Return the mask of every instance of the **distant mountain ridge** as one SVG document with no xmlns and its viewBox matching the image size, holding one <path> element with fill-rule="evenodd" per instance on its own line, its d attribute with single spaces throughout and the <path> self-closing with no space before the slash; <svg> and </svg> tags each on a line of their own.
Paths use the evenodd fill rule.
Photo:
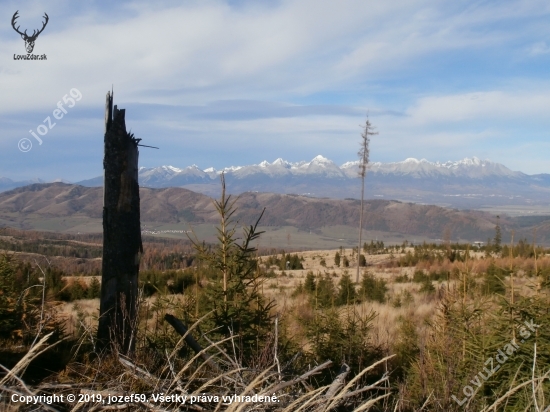
<svg viewBox="0 0 550 412">
<path fill-rule="evenodd" d="M 474 179 L 481 179 L 487 177 L 508 177 L 521 178 L 529 176 L 521 172 L 513 171 L 501 164 L 473 157 L 464 159 L 459 161 L 448 161 L 444 163 L 437 162 L 433 163 L 424 159 L 420 160 L 413 158 L 409 158 L 402 162 L 390 163 L 373 163 L 370 169 L 373 173 L 404 175 L 409 175 L 418 178 L 437 175 L 447 177 L 466 177 Z M 352 162 L 357 166 L 359 162 Z"/>
<path fill-rule="evenodd" d="M 203 170 L 194 165 L 183 168 L 179 168 L 172 166 L 162 166 L 154 168 L 141 167 L 139 172 L 141 183 L 145 185 L 151 181 L 161 181 L 165 184 L 172 180 L 177 180 L 183 176 L 214 180 L 222 171 L 227 175 L 233 175 L 238 178 L 242 178 L 255 174 L 263 174 L 271 177 L 315 175 L 330 178 L 355 178 L 358 174 L 359 161 L 349 161 L 340 166 L 319 154 L 309 162 L 304 161 L 293 163 L 280 158 L 270 163 L 264 160 L 260 163 L 246 166 L 232 166 L 217 170 L 211 167 Z M 425 159 L 420 160 L 409 158 L 401 162 L 383 163 L 379 162 L 371 163 L 368 168 L 368 173 L 387 175 L 396 175 L 418 177 L 466 177 L 477 179 L 491 176 L 506 177 L 521 177 L 530 176 L 520 172 L 515 172 L 501 164 L 473 157 L 458 161 L 436 162 L 430 162 Z"/>
<path fill-rule="evenodd" d="M 530 175 L 517 171 L 513 171 L 501 164 L 473 157 L 458 161 L 432 162 L 410 158 L 401 162 L 385 163 L 376 162 L 369 165 L 366 181 L 366 196 L 371 199 L 380 198 L 464 208 L 476 208 L 484 206 L 509 205 L 524 205 L 529 206 L 550 202 L 550 174 Z M 360 181 L 358 177 L 358 161 L 346 162 L 340 166 L 320 155 L 308 162 L 304 161 L 293 163 L 280 158 L 272 162 L 264 161 L 258 164 L 243 166 L 232 166 L 219 170 L 213 168 L 201 169 L 195 165 L 182 168 L 163 166 L 152 168 L 139 168 L 140 185 L 148 187 L 184 187 L 213 197 L 219 193 L 219 175 L 224 171 L 229 190 L 233 193 L 241 193 L 249 191 L 266 192 L 336 198 L 360 198 Z M 78 182 L 87 186 L 102 185 L 102 178 L 97 178 L 93 181 Z"/>
<path fill-rule="evenodd" d="M 15 188 L 29 185 L 37 183 L 47 183 L 43 180 L 38 178 L 27 180 L 19 181 L 15 181 L 9 178 L 4 177 L 0 177 L 0 192 L 3 191 L 10 190 Z"/>
<path fill-rule="evenodd" d="M 371 199 L 378 198 L 465 208 L 502 205 L 532 205 L 547 204 L 550 200 L 550 174 L 528 175 L 518 171 L 513 171 L 501 164 L 473 157 L 457 161 L 437 162 L 409 158 L 401 162 L 384 163 L 376 162 L 369 165 L 366 181 L 366 196 Z M 218 170 L 211 167 L 204 170 L 195 165 L 182 168 L 172 166 L 142 167 L 138 170 L 140 186 L 154 188 L 181 187 L 212 196 L 219 194 L 219 175 L 224 172 L 228 189 L 232 193 L 241 193 L 251 191 L 306 195 L 316 197 L 345 198 L 360 198 L 360 181 L 358 177 L 358 161 L 350 161 L 339 166 L 329 159 L 319 155 L 310 161 L 292 162 L 279 158 L 272 162 L 264 161 L 258 164 L 242 166 L 231 166 Z M 104 179 L 101 176 L 76 183 L 90 187 L 102 186 Z M 0 179 L 0 191 L 6 189 Z M 12 181 L 10 188 L 16 187 Z"/>
<path fill-rule="evenodd" d="M 103 193 L 100 187 L 86 187 L 61 183 L 35 184 L 0 193 L 0 226 L 16 227 L 21 229 L 54 228 L 76 232 L 78 228 L 93 223 L 101 232 Z M 485 240 L 494 236 L 496 217 L 490 213 L 468 210 L 464 211 L 434 206 L 375 199 L 367 201 L 364 208 L 366 230 L 400 234 L 410 239 L 416 236 L 424 236 L 435 239 L 442 239 L 447 232 L 452 234 L 453 239 Z M 319 231 L 330 226 L 335 234 L 339 231 L 338 227 L 349 227 L 355 232 L 359 218 L 360 201 L 349 199 L 328 199 L 282 194 L 246 192 L 239 197 L 236 204 L 237 210 L 233 218 L 242 225 L 252 225 L 265 208 L 261 226 L 277 228 L 291 226 L 303 231 Z M 160 189 L 141 187 L 140 192 L 141 214 L 141 224 L 168 227 L 187 228 L 187 224 L 212 226 L 219 223 L 219 217 L 210 197 L 186 189 L 173 187 Z M 513 218 L 503 215 L 500 220 L 504 240 L 508 240 L 511 230 L 515 231 L 516 239 L 530 238 L 536 228 L 537 242 L 550 244 L 550 216 L 522 218 Z"/>
</svg>

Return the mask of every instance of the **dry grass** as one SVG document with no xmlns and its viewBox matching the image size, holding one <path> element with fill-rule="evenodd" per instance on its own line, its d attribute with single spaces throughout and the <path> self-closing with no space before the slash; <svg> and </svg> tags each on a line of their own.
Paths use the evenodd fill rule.
<svg viewBox="0 0 550 412">
<path fill-rule="evenodd" d="M 472 278 L 477 278 L 479 273 L 486 271 L 490 262 L 480 253 L 467 264 L 459 262 L 452 263 L 448 262 L 429 264 L 423 261 L 416 267 L 396 267 L 386 268 L 375 265 L 383 265 L 389 261 L 391 255 L 385 254 L 368 256 L 370 267 L 361 269 L 363 274 L 367 270 L 378 278 L 386 280 L 388 289 L 388 299 L 387 303 L 367 302 L 356 306 L 359 313 L 368 313 L 373 309 L 378 315 L 373 324 L 377 342 L 382 343 L 388 348 L 395 337 L 399 320 L 405 317 L 413 319 L 419 327 L 435 313 L 436 303 L 435 299 L 419 292 L 420 286 L 417 282 L 395 283 L 395 277 L 405 275 L 411 278 L 415 270 L 422 269 L 426 271 L 444 271 L 451 272 L 456 268 L 462 271 L 470 270 Z M 354 275 L 355 267 L 345 268 L 333 266 L 335 254 L 339 249 L 297 252 L 303 259 L 304 270 L 288 270 L 284 271 L 274 270 L 277 276 L 266 280 L 263 287 L 263 292 L 267 297 L 276 301 L 278 307 L 285 311 L 303 310 L 303 302 L 297 302 L 292 293 L 300 283 L 304 281 L 308 271 L 318 274 L 331 273 L 336 285 L 344 274 Z M 67 331 L 72 334 L 78 330 L 77 310 L 75 304 L 88 323 L 88 327 L 94 326 L 99 308 L 99 301 L 87 299 L 61 305 L 59 310 L 72 320 L 67 324 Z M 523 276 L 535 267 L 534 259 L 515 258 L 512 263 L 518 270 L 518 275 L 514 279 L 515 288 L 525 296 L 536 292 L 538 279 Z M 403 296 L 406 291 L 411 295 L 413 301 L 395 308 L 392 303 L 397 296 Z M 180 295 L 169 296 L 172 307 L 183 303 L 186 298 Z M 537 261 L 538 269 L 550 268 L 550 257 L 545 257 Z M 496 259 L 497 266 L 505 268 L 510 266 L 510 258 Z M 158 319 L 148 316 L 147 326 L 150 330 L 158 323 Z M 350 248 L 342 254 L 349 258 L 351 267 L 355 264 Z M 145 300 L 146 306 L 150 308 L 154 306 L 156 296 Z M 87 284 L 92 279 L 79 277 L 71 281 L 84 280 Z M 438 287 L 447 287 L 447 282 L 438 283 L 433 282 Z M 324 258 L 327 263 L 326 267 L 319 263 Z M 395 254 L 396 259 L 401 255 Z M 268 257 L 261 257 L 264 261 Z"/>
<path fill-rule="evenodd" d="M 380 411 L 392 410 L 381 398 L 377 400 L 375 393 L 359 402 L 360 396 L 352 395 L 361 388 L 343 384 L 328 398 L 329 386 L 314 390 L 305 383 L 306 391 L 298 390 L 300 379 L 283 389 L 277 387 L 282 383 L 274 368 L 244 373 L 242 368 L 229 365 L 220 353 L 217 360 L 225 372 L 221 375 L 213 375 L 206 365 L 186 364 L 180 370 L 175 369 L 177 363 L 173 354 L 166 354 L 161 373 L 152 370 L 146 358 L 138 358 L 132 361 L 119 358 L 103 358 L 92 364 L 84 366 L 77 373 L 87 377 L 80 393 L 106 393 L 106 388 L 112 393 L 124 393 L 138 388 L 149 393 L 162 390 L 166 393 L 193 394 L 191 387 L 209 394 L 260 394 L 275 390 L 281 402 L 276 405 L 263 405 L 237 404 L 227 405 L 203 403 L 187 410 L 289 410 L 320 411 L 353 399 L 348 410 L 368 410 L 376 405 Z M 437 294 L 424 294 L 419 292 L 420 284 L 411 282 L 395 283 L 395 277 L 406 274 L 411 278 L 415 270 L 451 272 L 456 269 L 478 279 L 480 273 L 486 271 L 490 261 L 480 256 L 467 263 L 422 263 L 415 267 L 395 267 L 369 266 L 368 271 L 385 280 L 389 289 L 387 303 L 367 302 L 355 305 L 356 311 L 361 316 L 367 317 L 369 313 L 376 312 L 369 338 L 374 346 L 385 348 L 385 353 L 392 353 L 395 342 L 399 341 L 400 323 L 404 318 L 414 323 L 420 337 L 426 334 L 426 321 L 431 320 L 437 310 Z M 291 320 L 298 312 L 303 319 L 312 310 L 304 296 L 293 297 L 292 293 L 310 270 L 315 274 L 334 273 L 333 279 L 336 284 L 346 272 L 354 278 L 354 263 L 349 250 L 345 252 L 352 268 L 333 268 L 335 250 L 302 252 L 304 269 L 285 271 L 286 276 L 282 276 L 282 271 L 275 271 L 278 277 L 267 279 L 262 290 L 268 297 L 276 300 L 278 312 L 289 314 Z M 58 310 L 71 320 L 66 331 L 70 333 L 81 332 L 84 324 L 86 331 L 95 329 L 100 300 L 87 300 L 61 304 Z M 526 276 L 536 267 L 533 259 L 512 259 L 503 258 L 495 260 L 498 267 L 508 268 L 512 262 L 517 272 L 514 278 L 515 289 L 526 296 L 537 288 L 537 278 Z M 144 326 L 148 331 L 158 327 L 164 313 L 144 314 Z M 176 404 L 154 406 L 136 403 L 131 410 L 176 410 Z M 181 295 L 162 296 L 170 302 L 165 307 L 186 305 L 186 297 Z M 38 392 L 38 388 L 25 388 L 22 382 L 12 381 L 11 391 L 22 393 Z M 375 255 L 368 258 L 370 263 L 383 265 L 389 262 L 390 255 Z M 304 336 L 302 326 L 295 320 L 290 322 L 290 331 L 293 336 Z M 550 268 L 550 257 L 545 257 L 537 261 L 538 270 Z M 394 302 L 396 297 L 410 294 L 410 300 L 395 308 Z M 145 307 L 149 310 L 159 302 L 159 296 L 145 299 Z M 107 377 L 115 372 L 122 375 L 120 379 L 106 382 Z M 449 286 L 447 282 L 433 283 L 438 287 L 448 288 L 458 280 L 452 280 Z M 533 383 L 540 386 L 541 381 L 548 380 L 548 376 L 534 377 Z M 431 410 L 433 400 L 427 399 L 426 410 Z M 301 343 L 306 350 L 309 343 L 302 339 Z M 207 350 L 211 353 L 217 350 L 214 345 Z M 324 257 L 327 267 L 319 263 Z M 8 403 L 5 410 L 15 406 Z"/>
<path fill-rule="evenodd" d="M 158 365 L 159 359 L 144 351 L 139 352 L 131 359 L 117 354 L 116 347 L 111 354 L 100 355 L 86 364 L 71 365 L 66 372 L 58 376 L 58 381 L 34 387 L 26 384 L 17 376 L 39 352 L 45 349 L 46 336 L 0 382 L 0 390 L 16 396 L 63 395 L 64 399 L 52 403 L 43 398 L 37 400 L 33 410 L 47 410 L 88 411 L 121 409 L 128 410 L 176 411 L 185 410 L 208 411 L 319 411 L 342 407 L 347 410 L 367 411 L 378 405 L 389 396 L 388 376 L 384 375 L 375 384 L 365 385 L 360 378 L 391 357 L 381 359 L 365 369 L 346 384 L 345 373 L 331 384 L 317 389 L 301 390 L 302 385 L 311 388 L 306 382 L 331 365 L 331 361 L 315 366 L 301 374 L 285 379 L 277 371 L 277 361 L 273 358 L 271 366 L 261 370 L 248 369 L 239 365 L 236 359 L 226 361 L 227 354 L 222 354 L 218 346 L 221 342 L 214 343 L 185 363 L 178 362 L 176 355 L 178 349 L 183 343 L 184 336 L 171 353 L 166 353 L 162 365 Z M 0 400 L 0 411 L 18 411 L 21 404 L 6 396 Z M 128 398 L 111 405 L 112 396 L 123 396 L 133 394 L 144 394 L 143 398 Z M 198 363 L 202 352 L 219 353 L 207 362 Z M 67 402 L 67 395 L 76 395 L 77 399 L 94 399 L 89 402 Z M 155 400 L 154 395 L 162 394 L 166 397 L 178 396 L 177 401 L 173 398 L 165 402 Z M 260 402 L 251 397 L 256 396 L 270 397 L 268 402 Z M 223 398 L 236 395 L 242 398 L 238 401 L 231 401 Z M 200 321 L 189 328 L 189 333 L 193 332 Z M 216 364 L 216 368 L 212 369 L 212 362 Z"/>
<path fill-rule="evenodd" d="M 388 299 L 386 303 L 368 302 L 356 305 L 357 312 L 365 315 L 373 311 L 378 314 L 373 323 L 373 331 L 374 341 L 389 351 L 396 336 L 400 319 L 405 317 L 414 319 L 419 328 L 435 311 L 435 301 L 418 292 L 420 285 L 416 283 L 394 283 L 395 276 L 407 274 L 410 278 L 415 269 L 410 267 L 396 268 L 382 268 L 369 266 L 368 271 L 387 281 L 388 293 Z M 352 274 L 353 268 L 327 268 L 320 265 L 320 258 L 333 259 L 336 251 L 312 251 L 298 253 L 304 257 L 304 270 L 285 270 L 286 276 L 282 276 L 282 271 L 275 271 L 278 277 L 266 279 L 263 288 L 263 293 L 269 298 L 275 300 L 279 311 L 286 313 L 304 312 L 306 303 L 302 297 L 292 297 L 292 293 L 300 283 L 304 282 L 307 272 L 311 270 L 318 274 L 328 273 L 336 274 L 332 280 L 337 284 L 344 273 Z M 71 320 L 67 324 L 67 332 L 73 334 L 80 330 L 83 321 L 87 329 L 92 329 L 96 327 L 99 310 L 99 299 L 85 299 L 69 303 L 63 303 L 58 310 Z M 163 313 L 154 314 L 152 309 L 160 297 L 154 296 L 144 300 L 143 306 L 147 311 L 144 316 L 147 330 L 152 330 L 162 323 Z M 413 301 L 399 307 L 395 307 L 391 304 L 396 296 L 401 295 L 406 291 L 410 292 Z M 185 304 L 186 297 L 181 295 L 173 295 L 161 298 L 169 301 L 168 307 L 174 307 Z M 377 263 L 384 263 L 389 259 L 389 255 L 373 255 Z M 297 322 L 292 322 L 292 330 L 298 335 L 303 335 Z M 351 250 L 345 252 L 351 260 Z M 367 269 L 362 268 L 362 274 Z"/>
</svg>

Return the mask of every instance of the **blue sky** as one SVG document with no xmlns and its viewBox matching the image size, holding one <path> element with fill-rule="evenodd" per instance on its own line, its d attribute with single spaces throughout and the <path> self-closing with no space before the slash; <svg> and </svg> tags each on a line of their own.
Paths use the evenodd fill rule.
<svg viewBox="0 0 550 412">
<path fill-rule="evenodd" d="M 95 1 L 41 0 L 23 2 L 2 1 L 0 35 L 0 175 L 17 180 L 38 177 L 48 180 L 60 178 L 76 181 L 102 174 L 104 96 L 114 83 L 115 104 L 126 109 L 127 127 L 147 145 L 158 146 L 160 150 L 140 148 L 140 166 L 172 165 L 182 167 L 195 164 L 202 168 L 252 164 L 281 157 L 290 161 L 310 160 L 320 153 L 339 164 L 355 159 L 366 113 L 379 132 L 371 141 L 371 161 L 391 162 L 413 157 L 437 161 L 457 160 L 474 156 L 499 162 L 527 173 L 550 173 L 547 158 L 550 151 L 550 4 L 549 0 L 471 1 L 402 0 L 384 1 L 357 0 L 235 1 Z M 10 25 L 14 11 L 19 10 L 18 26 L 31 32 L 41 27 L 44 12 L 49 14 L 49 23 L 37 40 L 33 54 L 47 54 L 47 61 L 14 61 L 14 54 L 26 54 L 23 41 Z M 57 103 L 74 88 L 83 96 L 38 142 L 31 134 L 57 107 Z M 28 152 L 19 151 L 18 142 L 25 137 L 34 145 Z"/>
</svg>

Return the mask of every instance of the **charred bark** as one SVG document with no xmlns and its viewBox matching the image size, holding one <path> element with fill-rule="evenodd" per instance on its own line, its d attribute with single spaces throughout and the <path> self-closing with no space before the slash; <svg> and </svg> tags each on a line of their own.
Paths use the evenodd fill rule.
<svg viewBox="0 0 550 412">
<path fill-rule="evenodd" d="M 97 338 L 99 350 L 111 350 L 114 344 L 117 350 L 125 354 L 133 352 L 137 331 L 138 279 L 140 256 L 143 252 L 141 237 L 139 188 L 138 181 L 138 139 L 126 131 L 125 118 L 125 110 L 113 106 L 113 94 L 108 92 L 106 105 L 104 147 L 104 196 L 103 219 L 103 251 L 100 314 Z"/>
</svg>

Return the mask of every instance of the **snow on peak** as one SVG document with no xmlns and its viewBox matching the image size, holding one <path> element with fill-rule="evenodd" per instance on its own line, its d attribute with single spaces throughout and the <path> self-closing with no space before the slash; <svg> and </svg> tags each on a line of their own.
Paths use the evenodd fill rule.
<svg viewBox="0 0 550 412">
<path fill-rule="evenodd" d="M 459 164 L 472 165 L 478 166 L 479 165 L 482 163 L 480 159 L 474 156 L 475 157 L 469 158 L 465 158 L 457 163 Z"/>
<path fill-rule="evenodd" d="M 349 161 L 345 163 L 340 166 L 341 169 L 346 169 L 348 168 L 355 167 L 359 166 L 359 160 L 355 160 L 357 161 Z"/>
<path fill-rule="evenodd" d="M 181 173 L 182 171 L 183 170 L 169 165 L 167 166 L 162 166 L 162 169 L 173 172 L 177 173 Z"/>
<path fill-rule="evenodd" d="M 338 168 L 332 161 L 325 157 L 321 155 L 318 155 L 309 162 L 300 162 L 299 166 L 297 165 L 295 166 L 308 168 L 311 167 L 319 167 L 323 168 L 330 167 L 334 167 Z"/>
<path fill-rule="evenodd" d="M 277 158 L 272 164 L 273 165 L 288 166 L 289 164 L 289 163 L 281 158 Z"/>
<path fill-rule="evenodd" d="M 323 155 L 317 155 L 312 161 L 312 162 L 321 163 L 333 163 L 330 160 L 322 156 Z"/>
<path fill-rule="evenodd" d="M 206 173 L 209 173 L 216 172 L 216 169 L 212 168 L 214 167 L 210 167 L 206 169 L 204 169 L 205 174 Z"/>
<path fill-rule="evenodd" d="M 259 166 L 264 168 L 269 166 L 270 164 L 269 162 L 264 160 L 265 161 L 262 161 L 259 165 Z"/>
<path fill-rule="evenodd" d="M 243 166 L 229 166 L 231 167 L 226 167 L 222 170 L 225 172 L 233 172 L 239 170 L 243 168 Z"/>
<path fill-rule="evenodd" d="M 481 160 L 475 156 L 471 158 L 465 158 L 461 160 L 457 161 L 448 161 L 444 163 L 440 164 L 438 163 L 439 166 L 451 169 L 455 169 L 465 167 L 481 167 L 492 166 L 497 165 L 489 160 Z"/>
</svg>

